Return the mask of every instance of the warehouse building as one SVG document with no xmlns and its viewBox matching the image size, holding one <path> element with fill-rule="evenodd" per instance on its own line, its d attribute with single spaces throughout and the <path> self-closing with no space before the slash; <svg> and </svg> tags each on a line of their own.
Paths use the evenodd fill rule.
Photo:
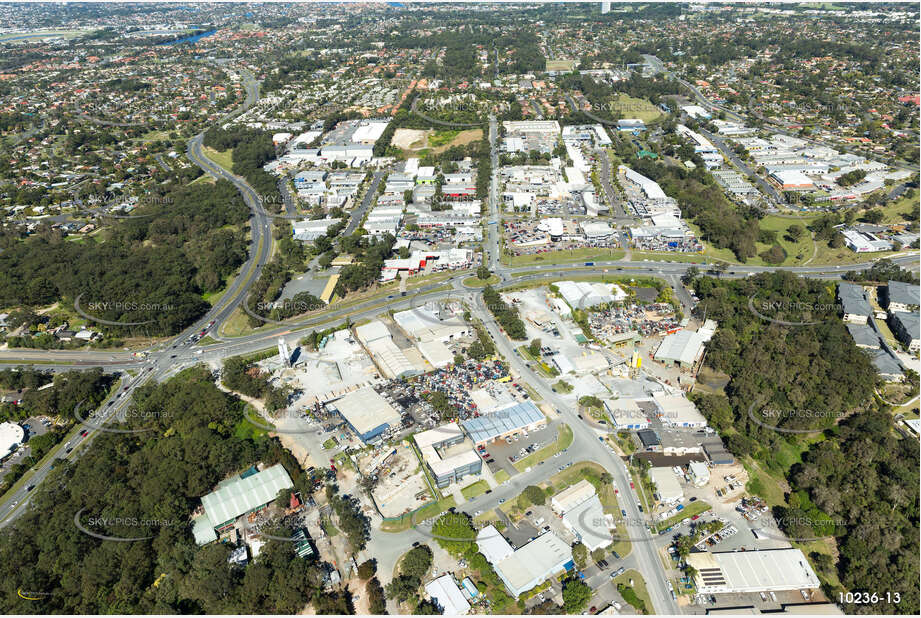
<svg viewBox="0 0 921 618">
<path fill-rule="evenodd" d="M 663 424 L 668 427 L 699 428 L 706 427 L 707 423 L 706 418 L 700 413 L 695 404 L 682 394 L 667 394 L 663 392 L 657 392 L 652 396 Z"/>
<path fill-rule="evenodd" d="M 712 465 L 731 465 L 735 462 L 734 457 L 725 447 L 721 439 L 717 435 L 712 435 L 705 438 L 701 441 L 701 445 L 704 452 Z"/>
<path fill-rule="evenodd" d="M 503 582 L 511 595 L 515 598 L 553 576 L 574 568 L 571 547 L 551 532 L 547 532 L 512 552 L 502 559 L 492 563 L 497 574 Z M 479 544 L 481 535 L 491 529 L 490 534 L 498 534 L 494 527 L 490 526 L 481 531 L 477 539 Z M 506 553 L 501 548 L 497 548 L 496 554 Z M 481 546 L 482 551 L 489 561 L 489 554 L 485 553 Z M 491 545 L 500 545 L 496 540 Z"/>
<path fill-rule="evenodd" d="M 530 401 L 512 403 L 496 410 L 486 415 L 463 421 L 461 426 L 476 446 L 483 445 L 512 436 L 523 431 L 536 431 L 546 426 L 546 418 L 537 406 Z"/>
<path fill-rule="evenodd" d="M 613 525 L 613 518 L 605 514 L 599 498 L 594 492 L 587 500 L 570 509 L 563 515 L 562 520 L 568 531 L 591 552 L 608 546 L 613 542 L 613 537 L 610 532 L 608 525 L 609 520 Z"/>
<path fill-rule="evenodd" d="M 422 371 L 411 363 L 393 341 L 391 333 L 385 324 L 378 319 L 355 328 L 356 339 L 364 346 L 383 375 L 391 380 L 418 374 Z"/>
<path fill-rule="evenodd" d="M 656 491 L 660 502 L 667 504 L 671 504 L 679 501 L 683 496 L 683 491 L 672 468 L 666 467 L 655 467 L 650 469 L 649 474 L 650 478 L 656 487 Z"/>
<path fill-rule="evenodd" d="M 698 592 L 705 594 L 734 593 L 747 593 L 794 590 L 809 590 L 819 588 L 820 581 L 800 549 L 782 549 L 716 553 L 704 552 L 689 554 L 686 559 L 687 564 L 695 568 L 697 572 L 695 579 Z"/>
<path fill-rule="evenodd" d="M 491 524 L 479 530 L 476 540 L 479 552 L 482 553 L 489 563 L 494 565 L 504 560 L 513 554 L 514 550 L 511 546 L 496 528 Z"/>
<path fill-rule="evenodd" d="M 584 479 L 553 496 L 550 502 L 550 506 L 557 514 L 562 515 L 596 495 L 595 487 L 588 481 Z"/>
<path fill-rule="evenodd" d="M 776 169 L 770 173 L 769 178 L 781 189 L 787 191 L 798 191 L 814 189 L 815 186 L 812 180 L 801 171 Z"/>
<path fill-rule="evenodd" d="M 892 250 L 892 244 L 890 241 L 883 239 L 868 231 L 850 229 L 852 230 L 844 230 L 841 232 L 847 247 L 853 251 L 858 253 L 877 252 Z"/>
<path fill-rule="evenodd" d="M 443 615 L 464 615 L 468 613 L 471 607 L 451 574 L 446 574 L 425 585 L 425 589 L 431 600 L 440 608 Z"/>
<path fill-rule="evenodd" d="M 343 397 L 327 405 L 328 409 L 340 415 L 359 438 L 366 443 L 371 443 L 380 440 L 382 434 L 390 428 L 401 424 L 401 414 L 369 385 L 349 393 Z"/>
<path fill-rule="evenodd" d="M 293 230 L 293 238 L 300 241 L 311 242 L 326 234 L 329 228 L 340 223 L 339 219 L 327 218 L 318 220 L 296 221 L 292 224 Z"/>
<path fill-rule="evenodd" d="M 468 475 L 480 474 L 483 460 L 476 454 L 472 441 L 467 438 L 456 422 L 452 422 L 433 429 L 416 434 L 414 439 L 425 463 L 434 478 L 437 487 L 444 488 Z"/>
<path fill-rule="evenodd" d="M 638 430 L 647 429 L 650 425 L 650 421 L 645 411 L 632 399 L 619 399 L 615 401 L 604 401 L 604 405 L 615 430 Z"/>
<path fill-rule="evenodd" d="M 222 482 L 217 489 L 201 498 L 204 514 L 193 521 L 193 536 L 198 546 L 217 540 L 222 533 L 232 528 L 239 517 L 261 510 L 273 502 L 281 490 L 293 488 L 293 484 L 285 468 L 280 463 L 258 472 L 253 468 L 244 473 Z"/>
<path fill-rule="evenodd" d="M 663 339 L 654 356 L 655 361 L 676 364 L 684 368 L 693 368 L 702 357 L 704 349 L 704 338 L 697 331 L 681 330 L 675 333 L 668 335 Z"/>
<path fill-rule="evenodd" d="M 705 463 L 697 461 L 691 461 L 689 464 L 689 475 L 693 483 L 697 487 L 704 487 L 709 481 L 710 477 L 710 473 L 709 469 Z"/>
</svg>

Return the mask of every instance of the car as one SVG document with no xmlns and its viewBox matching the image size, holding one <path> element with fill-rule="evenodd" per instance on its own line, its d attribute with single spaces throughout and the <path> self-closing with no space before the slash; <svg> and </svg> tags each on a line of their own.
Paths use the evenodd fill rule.
<svg viewBox="0 0 921 618">
<path fill-rule="evenodd" d="M 616 487 L 614 490 L 615 495 L 618 495 L 619 493 L 619 491 Z"/>
<path fill-rule="evenodd" d="M 622 516 L 625 517 L 627 516 L 626 510 L 622 509 Z"/>
<path fill-rule="evenodd" d="M 65 453 L 69 454 L 70 453 L 73 451 L 73 447 L 70 447 L 65 450 Z"/>
<path fill-rule="evenodd" d="M 589 612 L 591 614 L 595 614 L 597 610 L 596 606 L 591 606 Z"/>
<path fill-rule="evenodd" d="M 175 355 L 171 355 L 170 358 L 170 359 L 174 359 L 178 356 L 174 354 Z"/>
<path fill-rule="evenodd" d="M 631 481 L 629 484 L 631 489 L 635 489 L 635 486 L 633 482 Z"/>
<path fill-rule="evenodd" d="M 637 507 L 638 509 L 641 513 L 644 512 L 643 508 L 641 504 L 637 503 Z"/>
<path fill-rule="evenodd" d="M 689 502 L 693 502 L 697 500 L 697 497 L 690 497 L 689 500 Z"/>
<path fill-rule="evenodd" d="M 476 517 L 483 513 L 482 512 L 481 510 L 477 510 L 473 515 L 475 517 Z"/>
<path fill-rule="evenodd" d="M 701 516 L 697 515 L 695 515 L 691 517 L 692 522 L 693 521 L 696 521 Z"/>
<path fill-rule="evenodd" d="M 493 463 L 496 461 L 492 458 L 491 458 L 487 460 L 486 461 L 487 464 Z"/>
<path fill-rule="evenodd" d="M 33 484 L 31 484 L 26 487 L 26 491 L 28 492 L 32 491 L 35 487 L 35 485 Z"/>
<path fill-rule="evenodd" d="M 577 417 L 581 420 L 583 420 L 583 416 L 581 414 L 577 414 Z"/>
<path fill-rule="evenodd" d="M 506 501 L 505 500 L 504 498 L 500 498 L 498 502 L 500 503 L 498 504 L 502 504 Z"/>
<path fill-rule="evenodd" d="M 418 547 L 420 544 L 420 542 L 418 541 L 416 541 L 412 543 L 412 547 Z"/>
<path fill-rule="evenodd" d="M 83 437 L 85 437 L 88 433 L 88 431 L 87 430 L 83 430 L 80 432 L 80 436 Z"/>
<path fill-rule="evenodd" d="M 485 491 L 485 494 L 490 494 L 492 493 L 492 489 L 489 489 Z"/>
</svg>

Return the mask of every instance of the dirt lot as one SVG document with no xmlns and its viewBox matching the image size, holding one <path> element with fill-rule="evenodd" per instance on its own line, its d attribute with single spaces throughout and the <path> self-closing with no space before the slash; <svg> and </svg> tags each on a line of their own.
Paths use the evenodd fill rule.
<svg viewBox="0 0 921 618">
<path fill-rule="evenodd" d="M 453 146 L 465 145 L 481 139 L 483 134 L 481 129 L 472 129 L 459 132 L 456 137 L 446 144 L 436 147 L 432 149 L 434 153 L 440 153 Z"/>
<path fill-rule="evenodd" d="M 427 136 L 431 131 L 427 130 L 423 130 L 400 128 L 395 131 L 392 140 L 392 144 L 397 147 L 406 150 L 418 150 L 427 147 Z"/>
</svg>

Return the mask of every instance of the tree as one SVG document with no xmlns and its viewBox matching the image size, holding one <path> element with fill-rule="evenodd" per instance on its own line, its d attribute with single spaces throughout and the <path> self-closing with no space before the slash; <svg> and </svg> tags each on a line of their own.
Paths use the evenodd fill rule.
<svg viewBox="0 0 921 618">
<path fill-rule="evenodd" d="M 802 237 L 805 232 L 805 228 L 799 224 L 791 224 L 787 229 L 786 235 L 791 241 L 796 242 Z"/>
<path fill-rule="evenodd" d="M 405 575 L 399 575 L 391 580 L 387 585 L 385 589 L 388 598 L 401 602 L 405 601 L 415 595 L 421 584 L 421 580 L 418 577 Z"/>
<path fill-rule="evenodd" d="M 358 570 L 358 574 L 359 578 L 363 580 L 367 580 L 374 576 L 376 572 L 377 565 L 376 560 L 372 558 L 366 561 L 359 565 Z"/>
<path fill-rule="evenodd" d="M 529 485 L 523 490 L 523 494 L 530 502 L 532 504 L 540 506 L 546 503 L 546 495 L 541 488 L 533 485 Z"/>
<path fill-rule="evenodd" d="M 587 547 L 580 542 L 573 545 L 572 552 L 575 563 L 580 569 L 584 568 L 588 562 L 589 553 Z"/>
<path fill-rule="evenodd" d="M 462 512 L 448 512 L 441 516 L 432 527 L 432 533 L 441 547 L 453 555 L 462 556 L 468 548 L 474 545 L 477 534 L 471 522 L 470 516 Z"/>
<path fill-rule="evenodd" d="M 477 275 L 478 279 L 483 280 L 487 280 L 491 277 L 491 273 L 488 267 L 484 265 L 480 265 L 477 269 Z"/>
<path fill-rule="evenodd" d="M 540 338 L 534 338 L 530 343 L 528 349 L 531 355 L 536 358 L 540 358 L 541 348 L 542 346 Z"/>
<path fill-rule="evenodd" d="M 587 606 L 591 598 L 592 592 L 591 588 L 580 579 L 570 578 L 563 583 L 563 589 L 562 593 L 563 601 L 563 611 L 567 614 L 577 614 L 582 612 Z"/>
<path fill-rule="evenodd" d="M 415 577 L 420 579 L 424 577 L 432 565 L 433 555 L 431 548 L 427 545 L 423 544 L 413 548 L 403 556 L 400 562 L 400 573 L 408 576 Z"/>
<path fill-rule="evenodd" d="M 368 596 L 369 608 L 369 613 L 377 615 L 382 615 L 387 613 L 386 608 L 386 600 L 383 588 L 377 578 L 375 576 L 367 582 L 365 590 Z"/>
</svg>

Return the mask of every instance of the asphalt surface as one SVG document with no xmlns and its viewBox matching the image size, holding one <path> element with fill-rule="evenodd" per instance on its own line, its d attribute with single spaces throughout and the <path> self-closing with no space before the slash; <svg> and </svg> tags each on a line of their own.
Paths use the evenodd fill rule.
<svg viewBox="0 0 921 618">
<path fill-rule="evenodd" d="M 387 171 L 376 171 L 373 175 L 371 182 L 358 208 L 353 211 L 349 222 L 343 234 L 344 236 L 348 236 L 354 233 L 359 227 L 370 207 L 377 193 L 378 187 L 383 178 L 387 175 Z"/>
</svg>

